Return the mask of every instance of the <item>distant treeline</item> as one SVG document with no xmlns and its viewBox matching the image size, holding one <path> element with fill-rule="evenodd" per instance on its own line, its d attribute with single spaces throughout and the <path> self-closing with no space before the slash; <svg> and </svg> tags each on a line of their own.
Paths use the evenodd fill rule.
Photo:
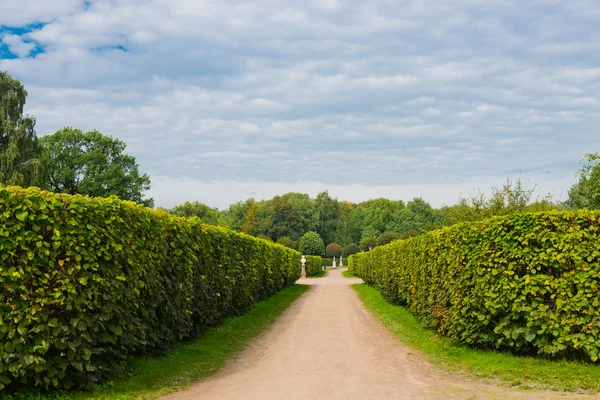
<svg viewBox="0 0 600 400">
<path fill-rule="evenodd" d="M 386 244 L 394 240 L 418 235 L 442 227 L 462 222 L 482 220 L 494 216 L 522 212 L 531 212 L 570 208 L 600 208 L 600 156 L 595 154 L 586 155 L 586 165 L 578 172 L 579 180 L 569 191 L 569 198 L 565 201 L 555 201 L 550 194 L 534 199 L 534 188 L 526 188 L 520 178 L 514 182 L 508 179 L 502 187 L 493 187 L 491 196 L 487 197 L 478 191 L 467 197 L 459 197 L 457 204 L 434 208 L 419 196 L 408 202 L 379 198 L 357 204 L 332 198 L 327 191 L 320 193 L 314 198 L 302 193 L 288 193 L 268 200 L 258 201 L 250 199 L 232 204 L 225 210 L 214 209 L 196 201 L 186 203 L 169 210 L 173 214 L 198 217 L 205 223 L 226 226 L 232 229 L 286 245 L 304 252 L 299 240 L 308 232 L 316 232 L 326 244 L 338 243 L 344 250 L 344 256 L 360 250 L 366 251 L 377 246 Z M 332 256 L 323 249 L 318 255 Z"/>
</svg>

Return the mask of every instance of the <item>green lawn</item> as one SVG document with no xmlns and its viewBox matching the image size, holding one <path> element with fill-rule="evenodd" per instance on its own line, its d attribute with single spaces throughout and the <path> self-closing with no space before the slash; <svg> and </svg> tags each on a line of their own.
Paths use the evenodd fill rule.
<svg viewBox="0 0 600 400">
<path fill-rule="evenodd" d="M 358 277 L 354 275 L 348 271 L 344 271 L 343 274 L 344 277 L 349 278 L 356 278 Z"/>
<path fill-rule="evenodd" d="M 163 356 L 138 358 L 131 361 L 123 374 L 112 381 L 106 383 L 92 392 L 57 394 L 49 396 L 36 393 L 23 393 L 11 397 L 17 400 L 51 399 L 70 400 L 98 399 L 109 400 L 152 399 L 165 394 L 186 388 L 199 379 L 215 374 L 222 368 L 226 360 L 244 348 L 248 342 L 262 332 L 297 299 L 310 287 L 306 285 L 294 285 L 259 303 L 248 313 L 239 317 L 229 318 L 220 326 L 210 330 L 191 343 L 178 346 Z"/>
<path fill-rule="evenodd" d="M 527 389 L 548 389 L 564 391 L 573 391 L 584 390 L 589 393 L 600 391 L 600 366 L 566 361 L 551 361 L 539 358 L 515 356 L 511 354 L 476 349 L 465 346 L 422 326 L 405 308 L 388 303 L 377 290 L 364 284 L 353 285 L 366 307 L 379 319 L 390 332 L 406 344 L 421 351 L 427 360 L 433 364 L 455 374 Z"/>
<path fill-rule="evenodd" d="M 315 275 L 311 276 L 306 277 L 308 278 L 319 278 L 323 277 L 326 273 L 326 271 L 325 270 L 321 270 L 320 272 Z"/>
</svg>

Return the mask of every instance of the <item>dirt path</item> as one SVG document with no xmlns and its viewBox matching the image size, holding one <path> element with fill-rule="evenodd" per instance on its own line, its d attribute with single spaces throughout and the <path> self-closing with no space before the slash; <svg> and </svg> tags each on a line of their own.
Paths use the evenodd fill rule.
<svg viewBox="0 0 600 400">
<path fill-rule="evenodd" d="M 271 399 L 275 400 L 334 399 L 546 399 L 589 398 L 572 394 L 558 394 L 550 392 L 521 392 L 458 378 L 433 368 L 411 349 L 400 343 L 364 308 L 357 295 L 349 286 L 361 280 L 344 278 L 339 270 L 329 271 L 324 278 L 302 279 L 298 282 L 314 286 L 290 307 L 265 334 L 256 340 L 236 358 L 232 359 L 220 373 L 195 385 L 191 389 L 165 397 L 170 400 L 206 399 L 231 400 Z"/>
</svg>

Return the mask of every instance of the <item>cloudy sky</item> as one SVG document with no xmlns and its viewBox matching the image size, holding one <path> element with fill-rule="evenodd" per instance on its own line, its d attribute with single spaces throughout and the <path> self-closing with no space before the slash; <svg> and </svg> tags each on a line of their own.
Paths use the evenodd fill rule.
<svg viewBox="0 0 600 400">
<path fill-rule="evenodd" d="M 124 140 L 144 171 L 152 176 L 155 204 L 169 207 L 190 199 L 221 207 L 248 197 L 266 198 L 289 191 L 314 193 L 326 189 L 339 198 L 354 201 L 383 196 L 404 199 L 421 196 L 436 206 L 454 203 L 459 193 L 467 194 L 477 187 L 485 190 L 519 174 L 542 194 L 550 191 L 563 200 L 584 155 L 600 149 L 600 3 L 596 0 L 351 0 L 146 0 L 1 0 L 0 5 L 0 67 L 22 80 L 29 92 L 27 111 L 37 117 L 39 136 L 66 126 L 97 130 Z"/>
</svg>

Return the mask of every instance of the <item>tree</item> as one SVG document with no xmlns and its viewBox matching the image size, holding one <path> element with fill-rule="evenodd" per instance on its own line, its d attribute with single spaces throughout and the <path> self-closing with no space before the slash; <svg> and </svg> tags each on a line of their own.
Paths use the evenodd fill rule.
<svg viewBox="0 0 600 400">
<path fill-rule="evenodd" d="M 293 240 L 290 238 L 286 236 L 279 238 L 276 243 L 292 249 L 297 250 L 298 248 L 298 242 Z"/>
<path fill-rule="evenodd" d="M 45 181 L 43 173 L 43 162 L 41 150 L 35 131 L 35 119 L 30 116 L 24 116 L 23 111 L 26 101 L 27 93 L 20 81 L 11 77 L 7 72 L 0 72 L 0 183 L 9 185 L 45 187 Z"/>
<path fill-rule="evenodd" d="M 341 246 L 339 244 L 335 243 L 331 243 L 326 247 L 325 252 L 326 257 L 330 258 L 333 257 L 340 257 L 342 254 L 343 250 Z"/>
<path fill-rule="evenodd" d="M 236 203 L 230 205 L 228 209 L 224 211 L 222 215 L 222 219 L 227 226 L 231 229 L 238 231 L 240 231 L 245 222 L 245 217 L 247 212 L 250 208 L 255 202 L 254 198 L 250 198 L 245 201 L 240 201 Z"/>
<path fill-rule="evenodd" d="M 399 236 L 399 239 L 405 240 L 406 239 L 413 237 L 419 236 L 419 232 L 418 232 L 415 230 L 410 230 L 403 233 Z"/>
<path fill-rule="evenodd" d="M 78 129 L 66 127 L 51 135 L 45 136 L 40 139 L 43 149 L 48 171 L 50 189 L 54 191 L 72 194 L 82 194 L 97 197 L 107 197 L 111 195 L 116 195 L 122 199 L 142 203 L 148 206 L 153 206 L 153 199 L 144 199 L 142 193 L 150 188 L 150 180 L 147 174 L 140 175 L 139 168 L 134 157 L 125 153 L 126 144 L 121 141 L 96 131 L 83 132 Z"/>
<path fill-rule="evenodd" d="M 587 154 L 585 157 L 586 164 L 578 171 L 579 181 L 571 187 L 568 193 L 569 197 L 567 201 L 567 206 L 571 208 L 577 208 L 600 209 L 600 154 L 596 152 L 592 154 Z"/>
<path fill-rule="evenodd" d="M 343 253 L 344 257 L 348 257 L 359 252 L 360 250 L 359 246 L 357 244 L 353 243 L 349 244 L 351 245 L 346 246 Z"/>
<path fill-rule="evenodd" d="M 376 241 L 376 245 L 378 246 L 382 246 L 392 242 L 400 238 L 400 236 L 398 233 L 390 231 L 386 231 L 377 237 Z"/>
<path fill-rule="evenodd" d="M 325 246 L 323 241 L 321 237 L 315 232 L 306 232 L 300 239 L 299 244 L 299 251 L 304 255 L 309 255 L 322 256 L 324 252 Z"/>
<path fill-rule="evenodd" d="M 203 223 L 207 224 L 218 225 L 218 211 L 204 204 L 197 201 L 191 202 L 187 201 L 183 204 L 177 206 L 168 211 L 172 214 L 187 217 L 197 216 Z"/>
<path fill-rule="evenodd" d="M 274 239 L 284 236 L 288 236 L 293 240 L 297 240 L 304 232 L 312 231 L 316 228 L 318 221 L 318 215 L 313 202 L 307 194 L 295 193 L 287 193 L 281 196 L 276 196 L 270 201 L 266 216 L 268 224 L 265 234 Z"/>
<path fill-rule="evenodd" d="M 318 194 L 315 200 L 316 209 L 318 214 L 318 220 L 317 231 L 326 243 L 331 243 L 338 237 L 340 229 L 340 206 L 337 200 L 330 197 L 327 191 Z"/>
<path fill-rule="evenodd" d="M 365 252 L 370 250 L 376 247 L 376 239 L 372 237 L 367 237 L 360 242 L 359 247 L 361 251 Z"/>
</svg>

